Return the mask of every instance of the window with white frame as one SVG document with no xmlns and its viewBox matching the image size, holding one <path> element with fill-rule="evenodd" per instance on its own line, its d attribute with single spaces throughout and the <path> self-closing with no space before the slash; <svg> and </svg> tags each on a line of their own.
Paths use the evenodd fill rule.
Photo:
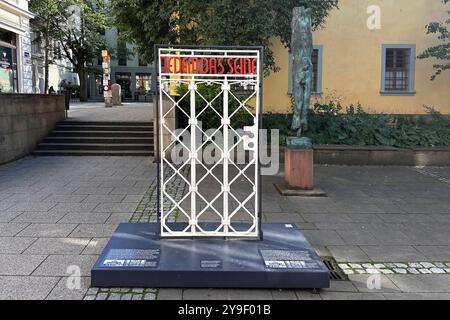
<svg viewBox="0 0 450 320">
<path fill-rule="evenodd" d="M 415 63 L 415 54 L 416 50 L 415 45 L 383 45 L 382 50 L 382 64 L 381 87 L 381 94 L 414 94 Z"/>
</svg>

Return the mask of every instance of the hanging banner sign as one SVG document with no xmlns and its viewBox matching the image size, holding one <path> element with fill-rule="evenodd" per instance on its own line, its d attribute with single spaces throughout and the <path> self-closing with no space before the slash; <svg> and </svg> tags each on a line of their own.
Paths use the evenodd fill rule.
<svg viewBox="0 0 450 320">
<path fill-rule="evenodd" d="M 177 75 L 181 76 L 196 75 L 251 76 L 258 76 L 259 68 L 259 58 L 249 51 L 241 50 L 215 50 L 211 51 L 203 50 L 197 50 L 189 53 L 182 49 L 173 50 L 167 49 L 160 53 L 160 69 L 162 75 Z"/>
</svg>

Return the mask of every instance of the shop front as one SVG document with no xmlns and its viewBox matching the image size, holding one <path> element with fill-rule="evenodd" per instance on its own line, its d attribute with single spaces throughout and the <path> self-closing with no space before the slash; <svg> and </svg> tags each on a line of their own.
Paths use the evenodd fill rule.
<svg viewBox="0 0 450 320">
<path fill-rule="evenodd" d="M 17 65 L 17 56 L 16 35 L 12 32 L 2 29 L 0 29 L 0 93 L 18 93 Z"/>
</svg>

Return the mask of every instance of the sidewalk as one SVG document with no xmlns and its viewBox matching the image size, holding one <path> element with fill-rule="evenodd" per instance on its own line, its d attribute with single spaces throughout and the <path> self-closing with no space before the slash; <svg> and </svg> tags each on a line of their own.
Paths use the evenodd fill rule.
<svg viewBox="0 0 450 320">
<path fill-rule="evenodd" d="M 103 102 L 71 102 L 68 114 L 69 120 L 84 121 L 118 121 L 125 122 L 129 121 L 144 122 L 148 122 L 153 120 L 153 103 L 135 102 L 124 102 L 122 106 L 107 108 L 105 107 Z"/>
<path fill-rule="evenodd" d="M 306 290 L 219 290 L 197 289 L 89 289 L 91 267 L 117 225 L 122 222 L 144 222 L 154 220 L 154 183 L 156 167 L 151 158 L 79 157 L 29 157 L 0 167 L 0 299 L 281 299 L 402 299 L 419 298 L 450 299 L 450 276 L 448 272 L 450 259 L 450 168 L 359 167 L 320 166 L 316 168 L 316 184 L 328 193 L 328 198 L 285 198 L 278 195 L 272 183 L 282 180 L 281 176 L 263 178 L 263 209 L 265 222 L 279 222 L 296 223 L 321 256 L 333 256 L 350 273 L 348 281 L 332 281 L 332 287 L 317 294 Z M 381 289 L 371 291 L 365 283 L 371 272 L 382 264 L 383 268 L 392 272 L 380 275 Z M 67 289 L 68 266 L 81 266 L 81 289 Z M 179 194 L 183 192 L 181 182 L 173 191 Z"/>
</svg>

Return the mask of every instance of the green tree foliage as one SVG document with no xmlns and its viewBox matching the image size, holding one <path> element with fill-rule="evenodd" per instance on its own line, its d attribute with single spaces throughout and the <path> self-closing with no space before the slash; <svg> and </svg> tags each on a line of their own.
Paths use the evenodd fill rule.
<svg viewBox="0 0 450 320">
<path fill-rule="evenodd" d="M 290 47 L 292 10 L 296 6 L 307 6 L 313 8 L 313 17 L 314 29 L 322 26 L 331 9 L 338 7 L 338 0 L 235 0 L 213 0 L 209 1 L 197 0 L 111 0 L 112 10 L 116 23 L 128 41 L 133 41 L 137 46 L 140 54 L 150 61 L 154 61 L 154 44 L 214 45 L 261 45 L 265 47 L 265 71 L 276 71 L 277 67 L 270 46 L 270 40 L 274 37 L 278 37 L 286 47 Z"/>
<path fill-rule="evenodd" d="M 100 51 L 106 47 L 106 42 L 100 31 L 105 29 L 108 25 L 108 18 L 105 0 L 31 0 L 30 5 L 31 9 L 39 9 L 38 17 L 48 22 L 48 28 L 44 30 L 50 39 L 56 40 L 62 48 L 62 55 L 70 61 L 73 65 L 80 78 L 80 101 L 87 101 L 87 84 L 88 66 L 91 61 L 99 56 Z M 45 9 L 50 2 L 52 10 L 47 13 Z"/>
<path fill-rule="evenodd" d="M 434 58 L 440 61 L 434 65 L 435 70 L 435 74 L 430 78 L 433 80 L 445 70 L 450 70 L 450 32 L 449 28 L 450 24 L 450 8 L 448 8 L 448 18 L 443 22 L 432 22 L 426 26 L 427 30 L 427 34 L 436 34 L 438 38 L 442 43 L 427 49 L 420 55 L 417 57 L 421 59 L 430 58 Z M 450 2 L 450 0 L 441 0 L 445 6 Z"/>
<path fill-rule="evenodd" d="M 51 23 L 56 17 L 58 13 L 58 0 L 32 0 L 30 3 L 30 10 L 36 15 L 32 25 L 33 29 L 39 36 L 34 40 L 43 44 L 44 48 L 44 93 L 48 93 L 49 81 L 49 65 L 51 62 L 51 54 L 53 54 L 51 44 L 52 40 L 50 36 L 50 29 Z"/>
</svg>

